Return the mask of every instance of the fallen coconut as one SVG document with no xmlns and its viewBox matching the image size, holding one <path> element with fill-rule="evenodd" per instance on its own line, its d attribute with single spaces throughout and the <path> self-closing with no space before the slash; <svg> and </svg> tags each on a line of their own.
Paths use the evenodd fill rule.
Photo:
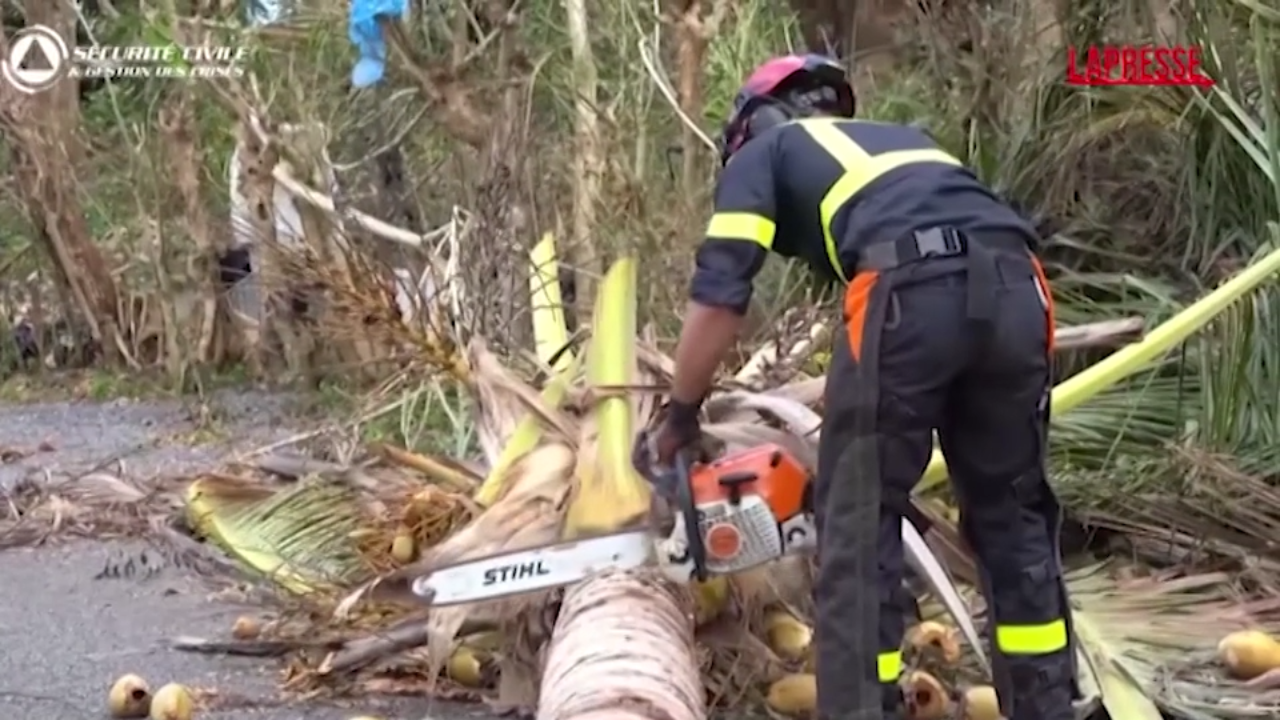
<svg viewBox="0 0 1280 720">
<path fill-rule="evenodd" d="M 261 625 L 257 619 L 249 616 L 240 616 L 235 621 L 232 628 L 232 636 L 237 639 L 242 640 L 249 640 L 256 639 L 261 633 Z"/>
<path fill-rule="evenodd" d="M 817 698 L 816 676 L 808 673 L 789 674 L 771 684 L 766 697 L 766 702 L 773 711 L 786 715 L 802 715 L 816 712 Z"/>
<path fill-rule="evenodd" d="M 117 679 L 110 689 L 108 699 L 108 705 L 112 718 L 145 718 L 149 710 L 151 698 L 148 685 L 144 679 L 135 674 L 126 674 Z"/>
<path fill-rule="evenodd" d="M 952 702 L 946 689 L 938 679 L 926 672 L 917 670 L 908 673 L 902 682 L 907 720 L 944 720 L 949 717 L 952 709 Z"/>
<path fill-rule="evenodd" d="M 916 654 L 940 660 L 949 667 L 956 666 L 962 657 L 956 630 L 936 621 L 924 621 L 909 629 L 906 636 L 906 643 Z"/>
<path fill-rule="evenodd" d="M 194 713 L 194 702 L 189 690 L 185 686 L 175 683 L 170 683 L 161 687 L 154 695 L 151 702 L 149 716 L 150 720 L 192 720 Z"/>
<path fill-rule="evenodd" d="M 693 593 L 695 605 L 695 624 L 700 626 L 710 622 L 718 617 L 728 605 L 730 597 L 730 586 L 727 576 L 717 576 L 701 582 L 694 582 L 691 586 Z"/>
<path fill-rule="evenodd" d="M 1218 645 L 1218 656 L 1234 678 L 1249 680 L 1280 667 L 1280 643 L 1266 633 L 1258 630 L 1247 630 L 1232 633 L 1223 638 Z"/>
<path fill-rule="evenodd" d="M 490 686 L 495 681 L 493 658 L 489 653 L 465 643 L 457 646 L 451 654 L 446 666 L 448 677 L 461 685 L 472 688 L 480 688 Z"/>
<path fill-rule="evenodd" d="M 812 629 L 785 610 L 772 610 L 765 615 L 764 625 L 768 646 L 783 660 L 794 662 L 804 660 L 809 654 L 813 636 Z"/>
<path fill-rule="evenodd" d="M 407 564 L 414 561 L 416 554 L 416 544 L 410 528 L 402 527 L 396 532 L 391 545 L 391 556 L 399 564 Z"/>
<path fill-rule="evenodd" d="M 963 698 L 963 720 L 1002 720 L 997 693 L 994 687 L 987 685 L 969 687 L 965 692 Z"/>
</svg>

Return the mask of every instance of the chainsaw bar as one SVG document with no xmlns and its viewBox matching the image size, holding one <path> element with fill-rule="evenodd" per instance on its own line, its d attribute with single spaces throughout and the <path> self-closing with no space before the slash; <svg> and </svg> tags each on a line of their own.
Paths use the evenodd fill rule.
<svg viewBox="0 0 1280 720">
<path fill-rule="evenodd" d="M 464 561 L 440 568 L 414 579 L 410 586 L 413 593 L 433 607 L 496 599 L 573 584 L 605 570 L 630 570 L 654 563 L 655 540 L 647 528 L 573 541 L 549 543 L 541 546 L 502 553 L 479 559 Z"/>
</svg>

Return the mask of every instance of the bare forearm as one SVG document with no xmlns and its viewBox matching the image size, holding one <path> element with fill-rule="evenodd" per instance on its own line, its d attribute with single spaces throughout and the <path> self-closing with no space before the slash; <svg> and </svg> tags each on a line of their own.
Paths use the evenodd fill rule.
<svg viewBox="0 0 1280 720">
<path fill-rule="evenodd" d="M 700 403 L 710 389 L 717 370 L 732 347 L 741 329 L 743 322 L 742 316 L 732 310 L 691 302 L 688 307 L 675 358 L 676 368 L 671 396 L 676 402 L 690 404 Z"/>
</svg>

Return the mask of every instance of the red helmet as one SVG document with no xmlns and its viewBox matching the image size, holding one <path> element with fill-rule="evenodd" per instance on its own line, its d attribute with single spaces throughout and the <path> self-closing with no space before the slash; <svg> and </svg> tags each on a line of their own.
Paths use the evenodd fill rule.
<svg viewBox="0 0 1280 720">
<path fill-rule="evenodd" d="M 725 124 L 721 139 L 722 163 L 754 136 L 773 126 L 818 110 L 841 117 L 853 117 L 856 110 L 855 95 L 843 68 L 832 58 L 814 54 L 779 56 L 758 66 L 747 79 L 735 97 L 732 113 Z"/>
</svg>

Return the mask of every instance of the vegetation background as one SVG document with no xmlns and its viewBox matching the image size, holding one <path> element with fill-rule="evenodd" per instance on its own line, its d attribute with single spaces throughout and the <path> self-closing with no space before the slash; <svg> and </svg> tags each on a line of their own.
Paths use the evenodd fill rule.
<svg viewBox="0 0 1280 720">
<path fill-rule="evenodd" d="M 389 78 L 373 90 L 351 90 L 345 3 L 115 2 L 4 2 L 6 27 L 46 23 L 83 42 L 251 44 L 255 59 L 244 78 L 213 82 L 123 81 L 65 86 L 31 97 L 0 87 L 0 253 L 5 333 L 32 327 L 46 354 L 159 378 L 174 389 L 191 389 L 218 375 L 376 388 L 393 421 L 380 431 L 407 445 L 465 452 L 474 436 L 460 394 L 439 372 L 458 366 L 457 338 L 479 335 L 529 374 L 528 252 L 543 233 L 555 233 L 570 316 L 589 316 L 593 285 L 611 260 L 627 253 L 641 257 L 640 312 L 659 340 L 673 335 L 716 164 L 708 142 L 740 81 L 758 61 L 789 50 L 824 47 L 850 61 L 866 117 L 922 124 L 1042 226 L 1064 325 L 1130 315 L 1165 319 L 1274 244 L 1280 199 L 1277 8 L 1259 0 L 845 2 L 821 0 L 658 0 L 652 3 L 524 0 L 450 0 L 417 6 L 393 35 Z M 1266 489 L 1280 467 L 1280 334 L 1275 287 L 1265 287 L 1160 365 L 1059 421 L 1054 448 L 1062 492 L 1090 519 L 1126 529 L 1179 527 L 1178 553 L 1209 544 L 1272 556 L 1280 499 Z M 1215 87 L 1068 87 L 1066 50 L 1102 44 L 1198 46 Z M 756 300 L 744 353 L 773 338 L 803 336 L 830 306 L 830 294 L 809 284 L 803 269 L 774 261 Z M 217 260 L 242 244 L 253 247 L 254 280 L 225 291 Z M 1240 510 L 1247 497 L 1247 519 L 1223 528 L 1222 509 Z M 410 343 L 396 329 L 405 315 L 423 329 Z M 1064 377 L 1097 356 L 1085 354 L 1064 361 Z M 7 373 L 19 360 L 6 342 Z M 821 354 L 801 361 L 820 370 Z"/>
</svg>

